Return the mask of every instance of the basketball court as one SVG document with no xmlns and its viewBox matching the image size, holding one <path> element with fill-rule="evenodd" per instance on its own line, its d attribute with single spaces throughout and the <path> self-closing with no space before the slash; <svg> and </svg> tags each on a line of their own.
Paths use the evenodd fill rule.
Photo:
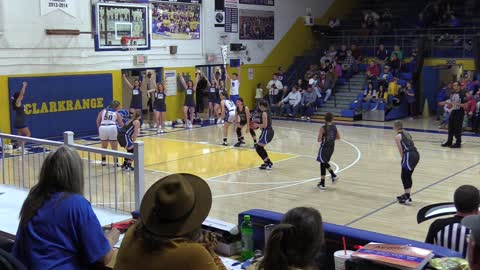
<svg viewBox="0 0 480 270">
<path fill-rule="evenodd" d="M 337 142 L 332 164 L 340 177 L 339 183 L 332 185 L 327 178 L 327 191 L 315 189 L 319 176 L 319 164 L 316 159 L 318 149 L 317 134 L 321 123 L 274 120 L 275 137 L 267 149 L 274 163 L 272 171 L 259 171 L 260 161 L 253 148 L 253 143 L 247 135 L 246 145 L 240 148 L 220 146 L 223 126 L 210 125 L 189 130 L 175 129 L 159 136 L 153 130 L 142 130 L 142 140 L 145 144 L 145 185 L 146 189 L 158 179 L 175 172 L 186 172 L 198 175 L 207 180 L 213 192 L 214 200 L 210 216 L 236 224 L 236 213 L 255 208 L 284 212 L 295 206 L 311 206 L 319 209 L 327 222 L 424 241 L 430 221 L 417 225 L 416 220 L 417 211 L 424 206 L 441 202 L 451 202 L 454 190 L 462 184 L 471 184 L 480 171 L 480 159 L 477 152 L 480 145 L 477 138 L 470 134 L 464 134 L 464 143 L 462 149 L 441 148 L 440 144 L 447 136 L 436 128 L 433 120 L 406 120 L 405 125 L 410 131 L 422 158 L 413 176 L 413 204 L 409 206 L 397 204 L 395 197 L 403 192 L 400 177 L 400 157 L 393 139 L 394 133 L 390 127 L 392 123 L 359 122 L 338 124 L 343 139 Z M 230 133 L 229 144 L 237 142 L 232 129 Z"/>
<path fill-rule="evenodd" d="M 439 131 L 433 119 L 406 120 L 404 125 L 411 133 L 421 156 L 420 162 L 413 175 L 413 205 L 400 205 L 395 198 L 403 192 L 400 176 L 400 158 L 390 122 L 351 122 L 337 123 L 342 139 L 337 142 L 331 163 L 341 180 L 334 185 L 327 178 L 327 190 L 318 190 L 316 186 L 320 175 L 320 167 L 316 160 L 319 144 L 317 140 L 320 121 L 273 120 L 275 138 L 266 148 L 274 164 L 273 170 L 263 171 L 258 169 L 261 163 L 249 134 L 245 134 L 246 144 L 239 148 L 232 147 L 237 141 L 233 127 L 229 130 L 228 147 L 221 146 L 223 125 L 203 124 L 192 129 L 167 128 L 165 134 L 157 134 L 155 128 L 142 128 L 139 140 L 144 142 L 145 191 L 161 177 L 174 173 L 191 173 L 206 179 L 212 190 L 214 199 L 210 217 L 237 224 L 237 214 L 248 209 L 259 208 L 283 213 L 296 206 L 309 206 L 319 209 L 326 222 L 424 241 L 431 220 L 417 225 L 416 218 L 418 210 L 425 206 L 442 202 L 451 202 L 456 188 L 461 185 L 474 183 L 480 171 L 479 141 L 477 136 L 464 134 L 462 149 L 441 148 L 439 144 L 446 139 L 446 131 Z M 93 1 L 91 5 L 94 16 L 92 31 L 45 29 L 48 35 L 77 36 L 83 34 L 93 35 L 91 55 L 104 53 L 106 63 L 124 61 L 99 74 L 78 74 L 52 77 L 44 76 L 4 78 L 9 97 L 27 77 L 35 95 L 27 95 L 23 102 L 27 104 L 56 104 L 59 95 L 71 105 L 75 100 L 86 99 L 105 102 L 101 105 L 70 110 L 77 120 L 74 127 L 72 120 L 52 110 L 27 116 L 31 122 L 32 134 L 40 138 L 49 138 L 60 135 L 66 130 L 94 131 L 97 112 L 115 98 L 121 99 L 123 107 L 129 107 L 133 90 L 124 81 L 123 76 L 130 82 L 147 77 L 150 85 L 142 89 L 143 109 L 147 109 L 147 91 L 153 89 L 157 83 L 165 83 L 170 121 L 180 117 L 185 95 L 178 81 L 179 76 L 191 78 L 196 70 L 200 68 L 209 80 L 217 73 L 218 67 L 230 64 L 230 68 L 240 67 L 240 59 L 228 59 L 228 42 L 214 44 L 218 54 L 212 54 L 204 61 L 203 43 L 192 30 L 179 35 L 175 29 L 160 29 L 163 24 L 159 22 L 148 1 L 132 1 L 136 3 L 108 3 Z M 100 166 L 100 155 L 88 156 L 84 153 L 80 153 L 88 167 L 87 185 L 96 185 L 90 196 L 93 205 L 109 204 L 118 193 L 119 205 L 134 205 L 131 183 L 134 173 Z M 31 187 L 36 181 L 43 159 L 50 149 L 30 147 L 22 160 L 28 160 L 29 167 L 21 167 L 9 160 L 21 160 L 14 150 L 2 152 L 2 158 L 9 166 L 2 166 L 10 185 L 21 183 L 25 187 Z M 243 72 L 241 95 L 246 100 L 253 101 L 254 86 L 278 67 L 273 65 L 254 69 Z M 76 137 L 76 143 L 100 147 L 98 136 Z M 191 39 L 192 44 L 176 58 L 178 40 Z M 167 61 L 182 61 L 182 54 L 194 56 L 194 62 L 177 67 Z M 121 180 L 118 185 L 108 181 L 107 174 Z M 154 66 L 146 65 L 149 57 L 159 65 Z M 86 51 L 81 53 L 83 61 L 90 54 Z M 92 62 L 88 67 L 92 68 L 98 65 Z M 110 197 L 102 202 L 105 193 Z"/>
</svg>

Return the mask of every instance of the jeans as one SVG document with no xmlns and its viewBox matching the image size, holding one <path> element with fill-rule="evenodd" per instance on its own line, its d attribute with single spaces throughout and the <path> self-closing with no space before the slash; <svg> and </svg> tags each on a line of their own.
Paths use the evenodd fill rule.
<svg viewBox="0 0 480 270">
<path fill-rule="evenodd" d="M 296 105 L 298 106 L 294 106 L 292 105 L 288 103 L 284 105 L 283 112 L 290 115 L 296 115 L 298 111 L 298 107 L 300 106 Z"/>
<path fill-rule="evenodd" d="M 304 116 L 311 117 L 311 116 L 315 110 L 316 106 L 315 107 L 315 102 L 311 102 L 307 104 L 305 104 L 301 107 L 302 115 Z"/>
<path fill-rule="evenodd" d="M 328 89 L 326 90 L 321 92 L 322 96 L 323 98 L 324 96 L 324 101 L 326 102 L 328 100 L 332 93 L 332 89 Z"/>
</svg>

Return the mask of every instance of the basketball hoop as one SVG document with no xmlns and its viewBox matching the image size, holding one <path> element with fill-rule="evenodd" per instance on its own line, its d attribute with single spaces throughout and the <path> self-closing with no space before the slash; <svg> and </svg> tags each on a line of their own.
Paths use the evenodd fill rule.
<svg viewBox="0 0 480 270">
<path fill-rule="evenodd" d="M 123 50 L 126 51 L 128 50 L 132 56 L 137 54 L 137 49 L 138 45 L 136 41 L 137 40 L 142 39 L 139 37 L 133 37 L 123 36 L 121 39 L 121 45 Z"/>
</svg>

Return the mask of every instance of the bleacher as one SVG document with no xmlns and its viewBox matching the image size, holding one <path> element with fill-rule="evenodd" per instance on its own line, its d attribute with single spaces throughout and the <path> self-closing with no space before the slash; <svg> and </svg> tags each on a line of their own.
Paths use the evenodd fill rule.
<svg viewBox="0 0 480 270">
<path fill-rule="evenodd" d="M 462 29 L 442 28 L 426 28 L 420 29 L 416 26 L 419 14 L 423 11 L 428 2 L 412 0 L 397 1 L 361 0 L 341 19 L 341 27 L 325 36 L 317 35 L 317 44 L 323 44 L 304 56 L 296 58 L 294 63 L 287 71 L 287 85 L 292 85 L 296 79 L 302 78 L 310 64 L 317 63 L 328 45 L 333 45 L 337 48 L 343 44 L 349 46 L 354 43 L 359 46 L 365 59 L 374 58 L 379 45 L 383 43 L 390 54 L 394 45 L 399 45 L 403 52 L 404 58 L 399 83 L 404 86 L 406 81 L 414 78 L 413 73 L 420 70 L 423 66 L 416 67 L 416 63 L 409 63 L 411 50 L 423 47 L 423 57 L 450 58 L 473 58 L 473 39 L 480 29 L 475 27 L 480 24 L 480 19 L 475 15 L 480 6 L 473 1 L 466 1 L 454 0 L 450 1 L 455 16 L 461 20 Z M 327 112 L 331 112 L 335 115 L 353 119 L 361 119 L 358 109 L 354 103 L 358 98 L 359 94 L 363 93 L 366 64 L 360 64 L 360 72 L 349 80 L 343 79 L 338 80 L 331 100 L 317 109 L 316 115 L 323 115 Z M 362 25 L 364 11 L 371 10 L 381 15 L 386 8 L 392 12 L 392 29 L 389 33 L 374 32 L 367 36 L 362 36 L 361 23 Z M 373 120 L 384 121 L 406 117 L 408 113 L 407 103 L 381 116 L 379 111 L 365 116 L 366 120 Z M 359 111 L 369 110 L 369 108 L 363 108 Z M 380 106 L 379 110 L 384 107 Z"/>
</svg>

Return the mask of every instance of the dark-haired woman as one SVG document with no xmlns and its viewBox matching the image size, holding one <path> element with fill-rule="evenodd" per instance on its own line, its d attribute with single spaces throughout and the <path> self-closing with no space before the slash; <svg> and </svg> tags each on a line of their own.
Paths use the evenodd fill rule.
<svg viewBox="0 0 480 270">
<path fill-rule="evenodd" d="M 244 137 L 242 134 L 242 130 L 244 126 L 248 127 L 253 140 L 254 140 L 255 145 L 257 143 L 256 139 L 256 135 L 254 130 L 250 128 L 250 122 L 251 116 L 249 108 L 245 106 L 243 98 L 240 97 L 236 102 L 236 112 L 234 121 L 235 123 L 236 130 L 238 141 L 234 146 L 240 148 L 241 144 L 245 144 Z"/>
<path fill-rule="evenodd" d="M 156 125 L 158 129 L 157 132 L 160 133 L 164 133 L 166 109 L 166 94 L 165 87 L 163 84 L 159 83 L 158 85 L 157 83 L 157 89 L 148 90 L 147 95 L 151 96 L 153 92 L 153 95 L 154 100 L 153 103 Z"/>
<path fill-rule="evenodd" d="M 109 143 L 112 150 L 118 150 L 117 136 L 118 130 L 117 124 L 119 127 L 123 127 L 124 123 L 122 117 L 118 112 L 120 109 L 120 103 L 117 101 L 113 101 L 108 107 L 104 109 L 98 114 L 96 122 L 97 124 L 97 128 L 99 132 L 99 136 L 101 141 L 101 147 L 107 150 Z M 106 156 L 102 154 L 102 166 L 106 166 Z M 117 159 L 113 162 L 117 165 Z"/>
<path fill-rule="evenodd" d="M 141 85 L 141 81 L 137 79 L 134 80 L 134 85 L 131 84 L 127 78 L 127 77 L 124 73 L 124 80 L 127 85 L 131 90 L 132 88 L 132 97 L 131 101 L 130 110 L 132 110 L 132 109 L 136 111 L 142 112 L 143 105 L 142 94 Z"/>
<path fill-rule="evenodd" d="M 118 230 L 114 229 L 105 234 L 89 202 L 83 197 L 84 185 L 84 177 L 83 162 L 77 152 L 65 146 L 62 146 L 48 155 L 44 161 L 40 172 L 39 181 L 30 191 L 20 211 L 20 221 L 12 254 L 30 270 L 63 269 L 92 269 L 93 264 L 100 263 L 106 265 L 111 260 L 113 252 L 112 248 L 118 240 L 119 234 Z"/>
<path fill-rule="evenodd" d="M 12 102 L 12 106 L 14 113 L 15 111 L 14 123 L 14 127 L 17 131 L 18 135 L 27 137 L 31 137 L 31 133 L 25 122 L 26 115 L 24 109 L 24 107 L 22 103 L 28 84 L 27 82 L 23 82 L 22 88 L 19 92 L 15 92 L 13 96 Z M 23 142 L 20 142 L 20 145 L 18 145 L 18 150 L 20 151 L 24 151 L 24 147 Z"/>
<path fill-rule="evenodd" d="M 220 103 L 219 94 L 219 89 L 218 84 L 215 78 L 214 78 L 210 81 L 208 81 L 208 92 L 209 112 L 209 119 L 210 121 L 214 121 L 218 115 L 219 107 Z M 205 76 L 204 73 L 203 76 Z"/>
<path fill-rule="evenodd" d="M 330 112 L 325 115 L 325 125 L 320 128 L 318 137 L 317 141 L 321 144 L 318 152 L 317 161 L 320 162 L 320 166 L 321 172 L 320 181 L 317 185 L 317 188 L 321 189 L 325 189 L 325 181 L 326 171 L 328 170 L 331 176 L 332 183 L 335 183 L 338 179 L 337 175 L 334 172 L 329 163 L 330 159 L 334 152 L 335 140 L 340 139 L 340 134 L 337 129 L 333 123 L 333 116 Z"/>
<path fill-rule="evenodd" d="M 322 256 L 325 240 L 322 218 L 318 210 L 312 208 L 302 207 L 298 207 L 288 211 L 285 215 L 281 223 L 274 228 L 269 237 L 266 245 L 264 257 L 259 263 L 248 268 L 248 270 L 318 270 L 320 265 L 319 260 Z"/>
<path fill-rule="evenodd" d="M 197 88 L 197 84 L 200 77 L 200 71 L 197 71 L 195 76 L 195 81 L 194 83 L 191 79 L 187 82 L 185 82 L 184 75 L 179 76 L 182 84 L 185 89 L 185 102 L 183 108 L 184 120 L 185 124 L 185 128 L 189 129 L 193 127 L 194 118 L 195 110 L 195 89 Z"/>
<path fill-rule="evenodd" d="M 265 170 L 271 170 L 273 165 L 273 164 L 268 155 L 265 149 L 266 145 L 271 142 L 274 136 L 274 131 L 272 127 L 272 120 L 271 113 L 267 101 L 263 100 L 259 104 L 259 109 L 261 113 L 260 115 L 260 119 L 259 123 L 253 123 L 252 125 L 253 129 L 261 128 L 262 132 L 260 136 L 259 140 L 256 146 L 256 151 L 264 163 L 258 169 Z"/>
<path fill-rule="evenodd" d="M 134 153 L 134 146 L 133 144 L 136 140 L 140 131 L 141 124 L 140 122 L 141 116 L 140 112 L 136 111 L 129 115 L 131 118 L 129 122 L 122 127 L 118 133 L 117 137 L 119 144 L 123 147 L 130 153 Z M 133 171 L 134 169 L 132 166 L 132 160 L 126 158 L 121 166 L 123 170 L 129 170 Z"/>
</svg>

